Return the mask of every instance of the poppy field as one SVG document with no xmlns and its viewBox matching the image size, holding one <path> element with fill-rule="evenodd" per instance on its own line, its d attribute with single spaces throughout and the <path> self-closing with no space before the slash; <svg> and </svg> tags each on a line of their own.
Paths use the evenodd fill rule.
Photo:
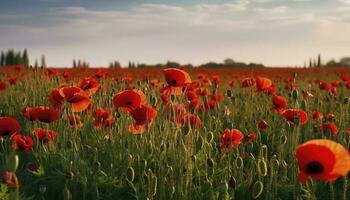
<svg viewBox="0 0 350 200">
<path fill-rule="evenodd" d="M 343 200 L 350 199 L 350 184 L 349 180 L 350 160 L 349 152 L 350 146 L 350 68 L 300 68 L 154 68 L 132 69 L 115 68 L 111 69 L 95 68 L 25 68 L 20 66 L 0 67 L 0 171 L 2 178 L 0 185 L 0 199 L 180 199 L 318 199 Z"/>
</svg>

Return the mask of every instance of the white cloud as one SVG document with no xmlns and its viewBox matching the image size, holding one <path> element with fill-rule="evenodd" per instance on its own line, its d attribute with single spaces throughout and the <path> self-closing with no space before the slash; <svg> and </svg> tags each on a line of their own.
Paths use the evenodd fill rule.
<svg viewBox="0 0 350 200">
<path fill-rule="evenodd" d="M 350 4 L 350 0 L 338 0 L 339 2 L 347 4 Z"/>
<path fill-rule="evenodd" d="M 277 6 L 279 7 L 265 8 L 255 8 L 256 11 L 262 14 L 281 14 L 287 12 L 288 8 L 287 6 Z"/>
</svg>

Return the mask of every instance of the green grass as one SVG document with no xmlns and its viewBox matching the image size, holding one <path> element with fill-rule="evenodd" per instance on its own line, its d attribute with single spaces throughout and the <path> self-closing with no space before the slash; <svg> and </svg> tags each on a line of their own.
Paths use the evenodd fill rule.
<svg viewBox="0 0 350 200">
<path fill-rule="evenodd" d="M 271 110 L 271 96 L 248 89 L 241 89 L 237 83 L 235 88 L 219 87 L 219 91 L 225 94 L 228 89 L 232 91 L 232 97 L 225 97 L 215 110 L 205 113 L 197 113 L 204 123 L 200 129 L 191 130 L 180 127 L 166 120 L 158 90 L 151 88 L 145 81 L 133 86 L 144 91 L 148 98 L 148 103 L 153 96 L 157 98 L 158 115 L 149 130 L 141 135 L 133 135 L 128 132 L 128 126 L 133 119 L 125 113 L 115 114 L 116 122 L 112 129 L 104 128 L 97 130 L 93 128 L 93 115 L 80 114 L 84 125 L 81 129 L 69 126 L 65 116 L 72 113 L 67 104 L 60 120 L 49 125 L 25 120 L 20 113 L 21 109 L 27 106 L 49 105 L 46 97 L 53 87 L 58 87 L 64 80 L 60 78 L 49 79 L 42 73 L 29 71 L 27 76 L 21 79 L 16 85 L 8 86 L 6 90 L 0 92 L 0 116 L 14 115 L 20 121 L 22 128 L 20 133 L 30 135 L 31 131 L 38 127 L 51 129 L 58 133 L 58 138 L 54 143 L 43 145 L 35 144 L 33 151 L 29 153 L 18 152 L 20 162 L 16 174 L 20 182 L 19 192 L 22 199 L 28 198 L 37 199 L 188 199 L 321 199 L 350 199 L 348 177 L 341 177 L 334 184 L 313 180 L 302 186 L 298 179 L 298 169 L 295 157 L 295 147 L 303 142 L 313 138 L 328 138 L 349 147 L 350 137 L 344 133 L 345 128 L 350 127 L 349 104 L 344 104 L 344 98 L 349 96 L 349 90 L 344 87 L 338 88 L 338 97 L 334 98 L 324 91 L 320 91 L 314 82 L 309 87 L 308 82 L 312 77 L 301 76 L 296 79 L 299 94 L 296 98 L 292 97 L 291 91 L 283 89 L 284 85 L 275 80 L 277 94 L 287 97 L 289 108 L 302 108 L 309 114 L 316 110 L 325 113 L 334 113 L 339 132 L 336 137 L 321 132 L 316 128 L 321 124 L 310 117 L 306 125 L 298 127 L 289 125 L 275 112 Z M 227 154 L 221 152 L 219 147 L 221 134 L 225 128 L 235 128 L 240 130 L 246 135 L 252 131 L 258 134 L 257 140 L 245 146 L 241 144 L 238 149 L 233 149 Z M 104 88 L 92 97 L 94 109 L 101 107 L 113 107 L 112 98 L 118 92 L 124 90 L 126 85 L 116 83 L 111 77 L 100 81 Z M 7 155 L 12 151 L 8 138 L 3 138 L 0 147 L 1 172 L 6 170 Z M 28 171 L 27 166 L 30 162 L 38 163 L 42 171 L 38 175 Z M 16 190 L 1 185 L 0 197 L 5 199 L 7 195 L 12 195 Z M 315 96 L 305 103 L 301 95 L 301 89 L 311 91 Z M 260 130 L 255 126 L 258 120 L 266 120 L 270 126 L 265 130 Z M 333 75 L 318 78 L 329 81 L 338 78 Z M 232 111 L 230 116 L 224 115 L 224 105 Z M 185 102 L 183 97 L 179 96 L 174 101 Z M 246 149 L 246 155 L 241 154 Z"/>
</svg>

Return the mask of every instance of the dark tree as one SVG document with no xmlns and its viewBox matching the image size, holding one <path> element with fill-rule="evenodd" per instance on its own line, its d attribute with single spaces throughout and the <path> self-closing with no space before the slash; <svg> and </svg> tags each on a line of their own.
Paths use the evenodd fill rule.
<svg viewBox="0 0 350 200">
<path fill-rule="evenodd" d="M 13 49 L 10 49 L 7 53 L 5 57 L 6 57 L 5 60 L 5 64 L 6 66 L 10 66 L 15 64 L 15 53 Z"/>
<path fill-rule="evenodd" d="M 30 63 L 29 58 L 28 54 L 27 49 L 24 49 L 22 57 L 22 60 L 23 66 L 28 67 L 29 65 L 29 61 Z"/>
<path fill-rule="evenodd" d="M 46 68 L 47 67 L 46 62 L 45 56 L 43 55 L 42 54 L 41 61 L 41 66 L 42 68 Z"/>
<path fill-rule="evenodd" d="M 35 61 L 34 68 L 37 69 L 39 67 L 37 58 Z"/>
<path fill-rule="evenodd" d="M 0 66 L 4 66 L 5 64 L 5 54 L 2 50 L 1 52 L 0 61 Z"/>
</svg>

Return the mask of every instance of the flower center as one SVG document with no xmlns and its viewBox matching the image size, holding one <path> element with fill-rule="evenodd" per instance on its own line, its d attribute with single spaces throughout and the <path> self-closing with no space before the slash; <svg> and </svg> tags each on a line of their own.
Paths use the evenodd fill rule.
<svg viewBox="0 0 350 200">
<path fill-rule="evenodd" d="M 128 101 L 124 103 L 127 105 L 128 106 L 132 105 L 132 101 Z"/>
<path fill-rule="evenodd" d="M 2 136 L 5 136 L 10 135 L 10 131 L 9 130 L 5 130 L 2 134 Z"/>
<path fill-rule="evenodd" d="M 316 161 L 311 161 L 313 162 L 308 163 L 306 167 L 306 172 L 309 174 L 318 174 L 323 172 L 324 168 L 322 164 L 320 162 Z"/>
<path fill-rule="evenodd" d="M 171 81 L 172 85 L 176 86 L 177 85 L 177 81 L 176 80 L 172 80 L 172 83 Z"/>
</svg>

